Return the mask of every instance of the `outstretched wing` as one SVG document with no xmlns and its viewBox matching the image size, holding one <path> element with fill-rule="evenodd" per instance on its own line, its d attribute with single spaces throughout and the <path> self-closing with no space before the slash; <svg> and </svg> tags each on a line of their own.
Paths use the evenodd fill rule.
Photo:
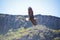
<svg viewBox="0 0 60 40">
<path fill-rule="evenodd" d="M 28 8 L 29 20 L 33 23 L 31 24 L 36 25 L 37 24 L 35 19 L 34 18 L 33 11 L 31 7 Z"/>
</svg>

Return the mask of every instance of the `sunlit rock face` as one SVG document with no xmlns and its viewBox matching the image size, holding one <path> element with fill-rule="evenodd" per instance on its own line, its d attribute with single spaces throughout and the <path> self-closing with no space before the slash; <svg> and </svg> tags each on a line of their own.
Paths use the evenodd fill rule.
<svg viewBox="0 0 60 40">
<path fill-rule="evenodd" d="M 30 33 L 20 38 L 19 40 L 48 40 L 46 39 L 52 40 L 53 36 L 53 32 L 51 31 L 49 30 L 51 29 L 46 28 L 46 27 L 41 25 L 37 25 L 37 26 L 30 27 L 30 29 L 26 32 L 28 32 Z M 51 36 L 51 34 L 52 34 L 52 35 Z"/>
<path fill-rule="evenodd" d="M 33 26 L 29 28 L 26 28 L 29 30 L 25 30 L 26 34 L 25 32 L 25 35 L 24 35 L 19 38 L 15 38 L 12 40 L 56 40 L 53 38 L 57 37 L 54 35 L 57 35 L 60 33 L 59 31 L 57 34 L 56 33 L 55 31 L 54 33 L 55 30 L 47 28 L 46 26 L 40 25 L 35 25 L 37 26 Z M 58 37 L 59 39 L 59 36 Z"/>
</svg>

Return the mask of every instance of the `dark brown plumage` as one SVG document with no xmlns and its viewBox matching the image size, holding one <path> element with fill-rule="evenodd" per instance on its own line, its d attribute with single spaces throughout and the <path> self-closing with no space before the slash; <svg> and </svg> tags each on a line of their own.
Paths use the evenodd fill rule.
<svg viewBox="0 0 60 40">
<path fill-rule="evenodd" d="M 33 23 L 31 24 L 36 25 L 37 24 L 35 19 L 34 18 L 33 11 L 31 7 L 28 8 L 29 20 Z"/>
</svg>

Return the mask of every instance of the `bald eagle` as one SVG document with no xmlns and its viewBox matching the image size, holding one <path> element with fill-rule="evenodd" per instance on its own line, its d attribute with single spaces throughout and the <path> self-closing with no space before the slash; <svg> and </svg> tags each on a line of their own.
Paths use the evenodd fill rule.
<svg viewBox="0 0 60 40">
<path fill-rule="evenodd" d="M 29 19 L 33 25 L 37 25 L 37 23 L 35 19 L 34 18 L 33 11 L 31 7 L 29 7 L 28 10 Z"/>
</svg>

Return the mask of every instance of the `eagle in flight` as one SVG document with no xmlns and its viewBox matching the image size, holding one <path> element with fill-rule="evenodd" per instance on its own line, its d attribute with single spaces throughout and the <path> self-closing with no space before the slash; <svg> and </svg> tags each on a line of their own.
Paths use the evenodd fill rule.
<svg viewBox="0 0 60 40">
<path fill-rule="evenodd" d="M 31 7 L 29 7 L 28 10 L 29 19 L 33 25 L 37 25 L 37 23 L 35 19 L 34 18 L 33 11 Z"/>
</svg>

